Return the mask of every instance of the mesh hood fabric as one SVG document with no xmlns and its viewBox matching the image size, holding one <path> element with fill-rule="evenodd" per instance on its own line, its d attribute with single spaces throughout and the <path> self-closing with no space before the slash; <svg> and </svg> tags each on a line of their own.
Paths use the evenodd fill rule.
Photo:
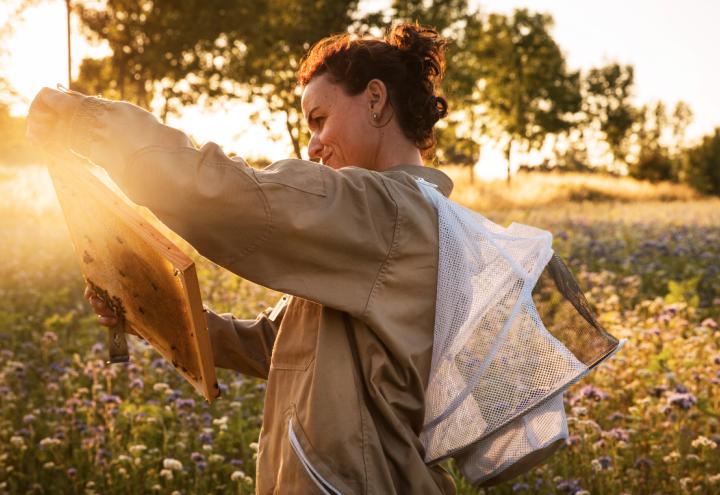
<svg viewBox="0 0 720 495">
<path fill-rule="evenodd" d="M 514 222 L 505 228 L 443 196 L 432 183 L 416 178 L 419 187 L 438 212 L 439 238 L 439 257 L 435 328 L 431 370 L 426 393 L 425 423 L 420 439 L 425 449 L 425 461 L 433 464 L 451 456 L 456 458 L 464 475 L 473 483 L 482 483 L 534 452 L 568 436 L 562 392 L 582 377 L 593 367 L 619 349 L 618 341 L 598 324 L 570 272 L 553 250 L 551 232 Z M 559 323 L 550 331 L 543 320 Z M 533 296 L 541 302 L 542 319 Z"/>
</svg>

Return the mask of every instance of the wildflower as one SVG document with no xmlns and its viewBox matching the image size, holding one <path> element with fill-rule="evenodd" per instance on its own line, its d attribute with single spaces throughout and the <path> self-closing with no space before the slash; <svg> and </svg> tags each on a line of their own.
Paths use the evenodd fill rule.
<svg viewBox="0 0 720 495">
<path fill-rule="evenodd" d="M 525 491 L 529 491 L 529 486 L 527 483 L 522 482 L 513 484 L 512 489 L 513 492 Z"/>
<path fill-rule="evenodd" d="M 54 462 L 50 461 L 48 462 L 47 462 L 42 466 L 46 469 L 53 469 L 55 466 Z"/>
<path fill-rule="evenodd" d="M 673 405 L 685 410 L 687 410 L 698 401 L 695 396 L 689 393 L 671 393 L 667 398 L 668 404 L 672 406 Z"/>
<path fill-rule="evenodd" d="M 77 471 L 75 468 L 71 467 L 66 470 L 66 474 L 68 478 L 73 479 L 76 477 Z"/>
<path fill-rule="evenodd" d="M 704 327 L 712 329 L 717 329 L 718 325 L 716 321 L 711 318 L 706 318 L 701 322 L 701 326 Z"/>
<path fill-rule="evenodd" d="M 130 383 L 129 388 L 132 389 L 142 390 L 144 387 L 144 383 L 142 379 L 138 378 L 136 378 Z"/>
<path fill-rule="evenodd" d="M 234 458 L 229 461 L 229 463 L 233 466 L 240 466 L 244 464 L 244 462 L 242 459 Z"/>
<path fill-rule="evenodd" d="M 676 451 L 674 451 L 669 454 L 668 455 L 663 457 L 663 461 L 666 463 L 671 463 L 677 461 L 681 457 L 679 453 Z"/>
<path fill-rule="evenodd" d="M 94 354 L 102 354 L 104 351 L 104 345 L 99 342 L 94 344 L 91 348 L 91 352 Z"/>
<path fill-rule="evenodd" d="M 55 438 L 49 437 L 45 437 L 47 438 L 43 438 L 39 443 L 39 446 L 42 448 L 50 447 L 54 446 L 59 445 L 63 442 Z"/>
<path fill-rule="evenodd" d="M 159 474 L 159 475 L 169 481 L 173 479 L 173 472 L 169 469 L 162 469 Z"/>
<path fill-rule="evenodd" d="M 201 453 L 197 452 L 192 452 L 190 457 L 193 462 L 198 463 L 204 461 L 204 457 Z"/>
<path fill-rule="evenodd" d="M 26 447 L 25 446 L 25 442 L 22 436 L 19 436 L 15 435 L 17 436 L 12 436 L 10 439 L 10 443 L 14 446 L 18 448 Z"/>
<path fill-rule="evenodd" d="M 258 451 L 258 448 L 259 446 L 257 442 L 253 442 L 249 444 L 250 449 L 256 452 Z"/>
<path fill-rule="evenodd" d="M 708 477 L 708 481 L 712 484 L 720 483 L 720 473 L 712 475 L 710 475 Z"/>
<path fill-rule="evenodd" d="M 182 398 L 178 398 L 175 403 L 178 408 L 181 409 L 193 409 L 195 406 L 195 400 L 191 398 L 184 399 Z"/>
<path fill-rule="evenodd" d="M 136 456 L 140 456 L 147 448 L 146 446 L 141 444 L 136 444 L 138 445 L 133 445 L 129 447 L 129 451 L 132 455 Z"/>
<path fill-rule="evenodd" d="M 163 460 L 163 467 L 166 469 L 175 470 L 180 471 L 178 470 L 182 470 L 182 463 L 178 460 L 171 458 L 167 458 Z"/>
<path fill-rule="evenodd" d="M 208 460 L 212 463 L 219 463 L 224 462 L 225 458 L 223 455 L 219 454 L 214 454 L 209 456 Z"/>
<path fill-rule="evenodd" d="M 22 418 L 23 423 L 28 424 L 33 423 L 36 419 L 36 417 L 32 414 L 27 414 Z"/>
<path fill-rule="evenodd" d="M 647 469 L 651 468 L 654 464 L 652 460 L 646 457 L 641 457 L 636 460 L 633 467 L 638 468 Z"/>
<path fill-rule="evenodd" d="M 687 455 L 686 456 L 686 460 L 700 462 L 700 458 L 698 455 L 694 454 L 689 454 Z"/>
<path fill-rule="evenodd" d="M 153 390 L 157 392 L 163 392 L 169 388 L 169 387 L 166 383 L 160 382 L 153 384 Z"/>
<path fill-rule="evenodd" d="M 694 448 L 705 447 L 709 447 L 710 449 L 714 449 L 717 447 L 717 443 L 710 439 L 702 435 L 697 438 L 693 440 L 691 444 Z"/>
<path fill-rule="evenodd" d="M 579 486 L 579 479 L 573 479 L 571 480 L 562 480 L 558 482 L 556 486 L 559 491 L 569 493 L 573 495 L 578 494 L 576 493 L 583 489 Z"/>
<path fill-rule="evenodd" d="M 45 345 L 49 346 L 57 342 L 58 339 L 57 334 L 51 331 L 46 331 L 48 332 L 45 332 L 42 338 L 42 344 Z"/>
</svg>

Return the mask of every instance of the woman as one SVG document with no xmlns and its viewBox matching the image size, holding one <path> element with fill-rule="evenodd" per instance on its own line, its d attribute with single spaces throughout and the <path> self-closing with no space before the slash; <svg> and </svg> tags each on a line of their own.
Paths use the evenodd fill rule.
<svg viewBox="0 0 720 495">
<path fill-rule="evenodd" d="M 299 82 L 303 88 L 302 109 L 312 134 L 308 150 L 311 161 L 283 160 L 256 171 L 241 160 L 229 158 L 212 142 L 197 150 L 184 133 L 161 124 L 150 114 L 130 104 L 43 89 L 34 100 L 28 120 L 28 136 L 42 144 L 66 146 L 103 167 L 133 201 L 147 207 L 209 259 L 247 279 L 287 294 L 274 308 L 249 321 L 207 311 L 215 364 L 268 380 L 257 467 L 257 493 L 303 493 L 454 494 L 454 481 L 442 467 L 425 465 L 419 435 L 423 425 L 425 392 L 431 363 L 436 292 L 438 244 L 437 214 L 416 185 L 416 176 L 434 184 L 447 197 L 453 182 L 443 172 L 423 166 L 422 155 L 433 147 L 433 125 L 446 114 L 447 104 L 437 91 L 444 69 L 443 41 L 433 29 L 401 23 L 384 39 L 355 39 L 343 34 L 325 39 L 312 48 L 299 69 Z M 112 314 L 86 290 L 104 326 L 116 323 Z"/>
</svg>

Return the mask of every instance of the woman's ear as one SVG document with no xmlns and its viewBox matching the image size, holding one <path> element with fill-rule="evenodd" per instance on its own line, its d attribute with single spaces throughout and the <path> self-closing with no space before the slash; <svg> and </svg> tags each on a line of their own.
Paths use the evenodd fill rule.
<svg viewBox="0 0 720 495">
<path fill-rule="evenodd" d="M 373 79 L 368 82 L 365 91 L 370 112 L 382 115 L 388 100 L 387 88 L 384 82 L 379 79 Z"/>
</svg>

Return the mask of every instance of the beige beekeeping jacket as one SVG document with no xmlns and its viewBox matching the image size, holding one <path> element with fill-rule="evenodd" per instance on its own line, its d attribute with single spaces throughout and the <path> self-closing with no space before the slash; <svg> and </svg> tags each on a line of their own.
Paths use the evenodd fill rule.
<svg viewBox="0 0 720 495">
<path fill-rule="evenodd" d="M 446 197 L 452 189 L 452 181 L 439 170 L 417 166 L 398 166 L 381 173 L 356 167 L 338 170 L 303 160 L 281 160 L 260 171 L 250 167 L 244 161 L 227 157 L 216 144 L 209 143 L 198 150 L 184 133 L 159 123 L 150 113 L 127 103 L 85 97 L 68 124 L 68 146 L 103 167 L 133 201 L 145 206 L 207 258 L 246 279 L 287 294 L 274 308 L 249 321 L 208 312 L 208 320 L 216 365 L 268 379 L 257 465 L 257 492 L 263 494 L 454 494 L 455 485 L 445 469 L 425 465 L 419 435 L 424 421 L 424 395 L 431 364 L 438 260 L 438 215 L 416 185 L 415 175 L 435 184 Z"/>
</svg>

